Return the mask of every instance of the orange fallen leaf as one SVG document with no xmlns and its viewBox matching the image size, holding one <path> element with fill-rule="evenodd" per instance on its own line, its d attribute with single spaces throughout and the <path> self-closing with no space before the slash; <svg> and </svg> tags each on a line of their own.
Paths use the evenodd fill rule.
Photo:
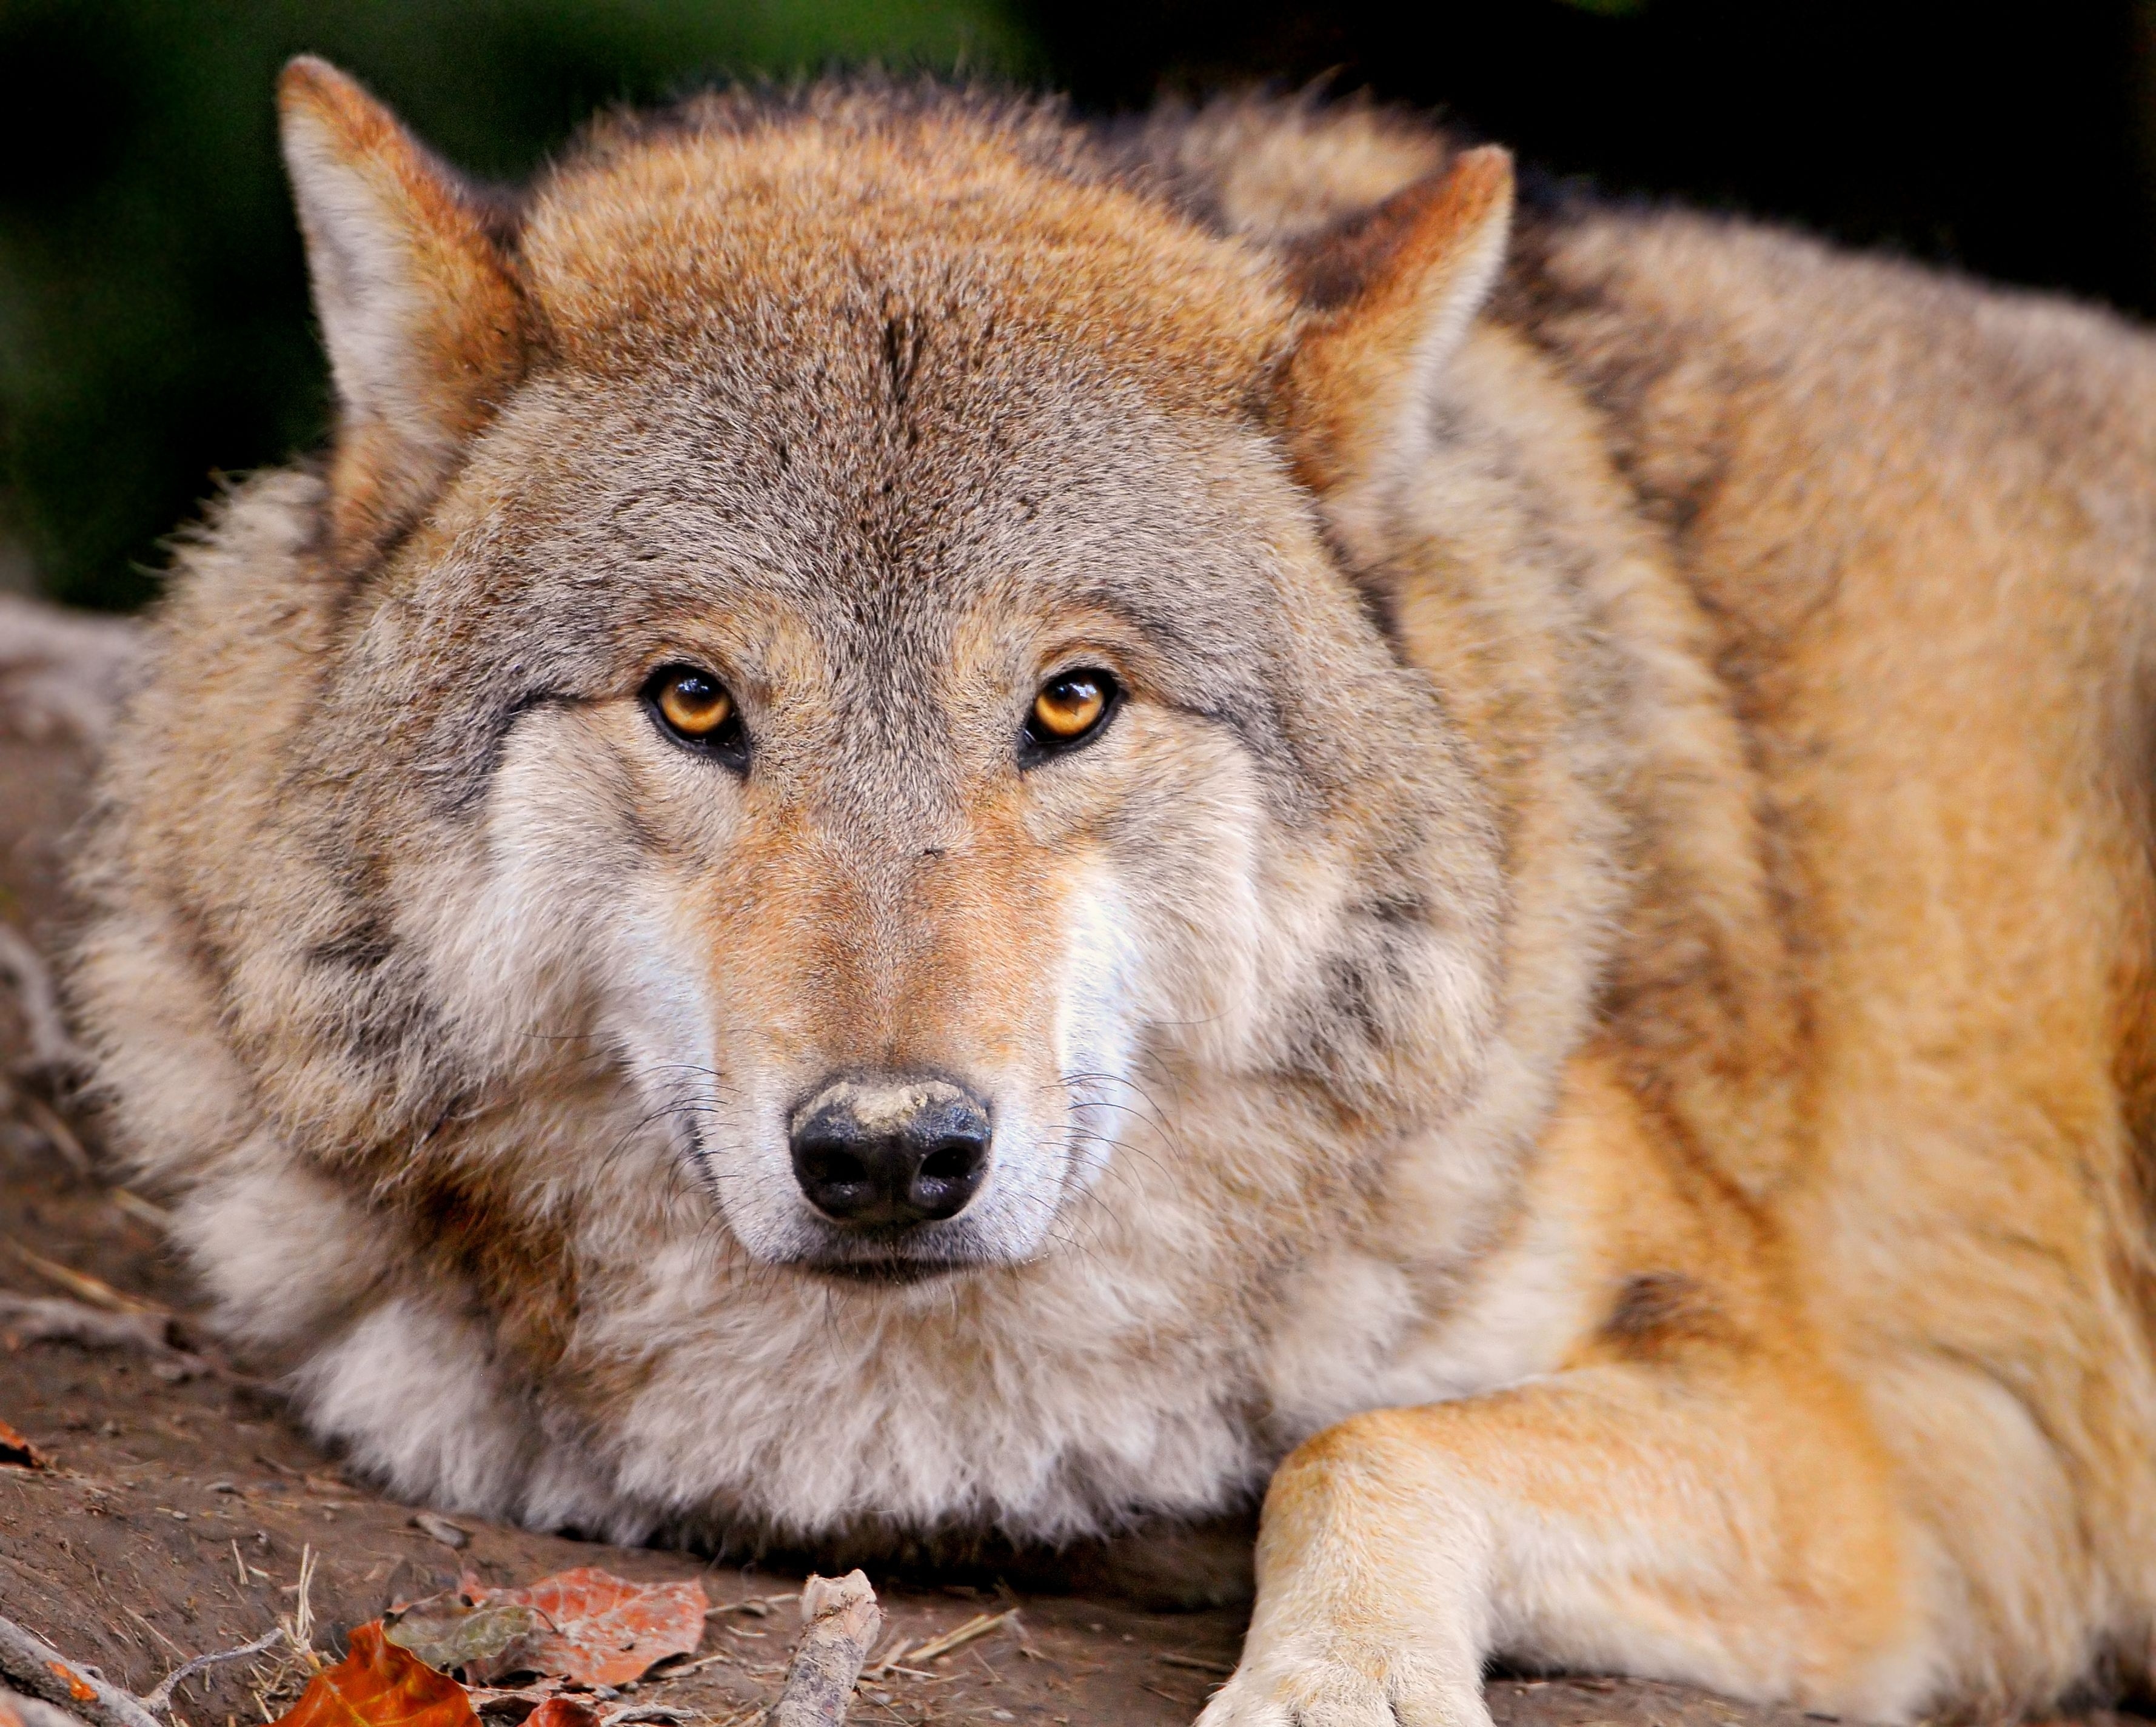
<svg viewBox="0 0 2156 1727">
<path fill-rule="evenodd" d="M 4 1420 L 0 1420 L 0 1466 L 18 1467 L 34 1470 L 50 1467 L 51 1458 Z"/>
<path fill-rule="evenodd" d="M 354 1627 L 349 1636 L 349 1652 L 343 1661 L 316 1674 L 294 1708 L 281 1719 L 279 1727 L 478 1727 L 478 1719 L 463 1686 L 438 1673 L 404 1649 L 385 1641 L 379 1620 Z"/>
<path fill-rule="evenodd" d="M 485 1604 L 526 1606 L 543 1616 L 547 1627 L 523 1645 L 531 1669 L 589 1685 L 617 1685 L 639 1678 L 655 1663 L 672 1655 L 693 1653 L 701 1641 L 709 1601 L 701 1584 L 694 1581 L 652 1585 L 630 1583 L 594 1568 L 580 1566 L 519 1589 L 486 1590 Z"/>
</svg>

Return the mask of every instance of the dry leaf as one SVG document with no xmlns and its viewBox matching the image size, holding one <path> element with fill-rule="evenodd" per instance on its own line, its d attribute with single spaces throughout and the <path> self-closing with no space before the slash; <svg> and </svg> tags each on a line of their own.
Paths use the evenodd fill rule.
<svg viewBox="0 0 2156 1727">
<path fill-rule="evenodd" d="M 568 1697 L 557 1696 L 546 1699 L 526 1720 L 523 1727 L 599 1727 L 600 1717 L 598 1712 L 583 1702 Z"/>
<path fill-rule="evenodd" d="M 32 1469 L 44 1469 L 51 1467 L 52 1458 L 5 1421 L 0 1421 L 0 1465 Z"/>
<path fill-rule="evenodd" d="M 542 1616 L 531 1606 L 509 1602 L 479 1603 L 469 1591 L 459 1587 L 412 1603 L 384 1615 L 384 1637 L 443 1673 L 460 1673 L 468 1683 L 486 1684 L 506 1673 L 536 1670 L 533 1647 L 547 1627 Z"/>
<path fill-rule="evenodd" d="M 525 1588 L 485 1591 L 480 1598 L 485 1606 L 523 1606 L 536 1611 L 549 1626 L 527 1645 L 530 1668 L 589 1685 L 617 1685 L 639 1678 L 651 1666 L 670 1656 L 693 1653 L 701 1641 L 709 1601 L 700 1583 L 693 1581 L 649 1586 L 629 1582 L 593 1568 L 578 1568 L 541 1581 Z"/>
<path fill-rule="evenodd" d="M 432 1668 L 408 1650 L 386 1639 L 381 1622 L 373 1620 L 352 1629 L 346 1659 L 315 1675 L 295 1707 L 281 1719 L 279 1727 L 477 1727 L 478 1719 L 462 1686 Z"/>
</svg>

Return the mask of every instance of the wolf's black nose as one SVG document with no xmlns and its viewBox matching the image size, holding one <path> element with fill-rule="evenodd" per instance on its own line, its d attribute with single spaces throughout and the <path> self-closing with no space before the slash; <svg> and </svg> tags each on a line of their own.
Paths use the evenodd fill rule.
<svg viewBox="0 0 2156 1727">
<path fill-rule="evenodd" d="M 961 1211 L 978 1190 L 987 1170 L 992 1129 L 986 1107 L 962 1087 L 942 1079 L 871 1077 L 835 1079 L 796 1110 L 790 1129 L 793 1164 L 799 1185 L 813 1206 L 834 1221 L 858 1226 L 901 1226 L 947 1219 Z"/>
</svg>

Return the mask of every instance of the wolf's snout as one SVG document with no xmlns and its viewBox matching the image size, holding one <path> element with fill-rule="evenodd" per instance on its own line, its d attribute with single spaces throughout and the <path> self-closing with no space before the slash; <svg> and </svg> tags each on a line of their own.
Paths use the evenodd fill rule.
<svg viewBox="0 0 2156 1727">
<path fill-rule="evenodd" d="M 907 1226 L 948 1219 L 963 1209 L 978 1189 L 987 1171 L 992 1131 L 988 1109 L 966 1089 L 945 1079 L 842 1078 L 829 1083 L 795 1112 L 791 1128 L 792 1162 L 802 1191 L 817 1210 L 836 1222 L 860 1226 Z"/>
</svg>

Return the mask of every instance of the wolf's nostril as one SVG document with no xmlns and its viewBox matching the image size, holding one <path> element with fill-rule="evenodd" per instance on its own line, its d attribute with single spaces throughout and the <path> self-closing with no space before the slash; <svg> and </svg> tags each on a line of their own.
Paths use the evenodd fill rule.
<svg viewBox="0 0 2156 1727">
<path fill-rule="evenodd" d="M 973 1171 L 985 1147 L 978 1141 L 951 1139 L 940 1143 L 921 1164 L 920 1174 L 925 1179 L 942 1181 L 963 1179 Z"/>
<path fill-rule="evenodd" d="M 958 1133 L 947 1133 L 920 1163 L 910 1183 L 910 1200 L 924 1220 L 937 1220 L 953 1216 L 969 1202 L 986 1169 L 989 1142 L 984 1119 L 978 1136 Z"/>
<path fill-rule="evenodd" d="M 833 1147 L 811 1146 L 804 1160 L 817 1184 L 828 1187 L 850 1187 L 865 1185 L 870 1179 L 866 1165 L 849 1150 Z"/>
<path fill-rule="evenodd" d="M 816 1209 L 834 1221 L 864 1226 L 905 1226 L 948 1219 L 966 1207 L 981 1185 L 988 1168 L 992 1128 L 987 1108 L 964 1088 L 946 1080 L 879 1077 L 838 1079 L 825 1085 L 795 1113 L 791 1132 L 793 1163 L 803 1194 Z"/>
<path fill-rule="evenodd" d="M 877 1200 L 878 1186 L 866 1163 L 850 1147 L 819 1136 L 796 1137 L 793 1157 L 798 1182 L 813 1203 L 832 1216 L 844 1219 L 873 1205 Z"/>
</svg>

